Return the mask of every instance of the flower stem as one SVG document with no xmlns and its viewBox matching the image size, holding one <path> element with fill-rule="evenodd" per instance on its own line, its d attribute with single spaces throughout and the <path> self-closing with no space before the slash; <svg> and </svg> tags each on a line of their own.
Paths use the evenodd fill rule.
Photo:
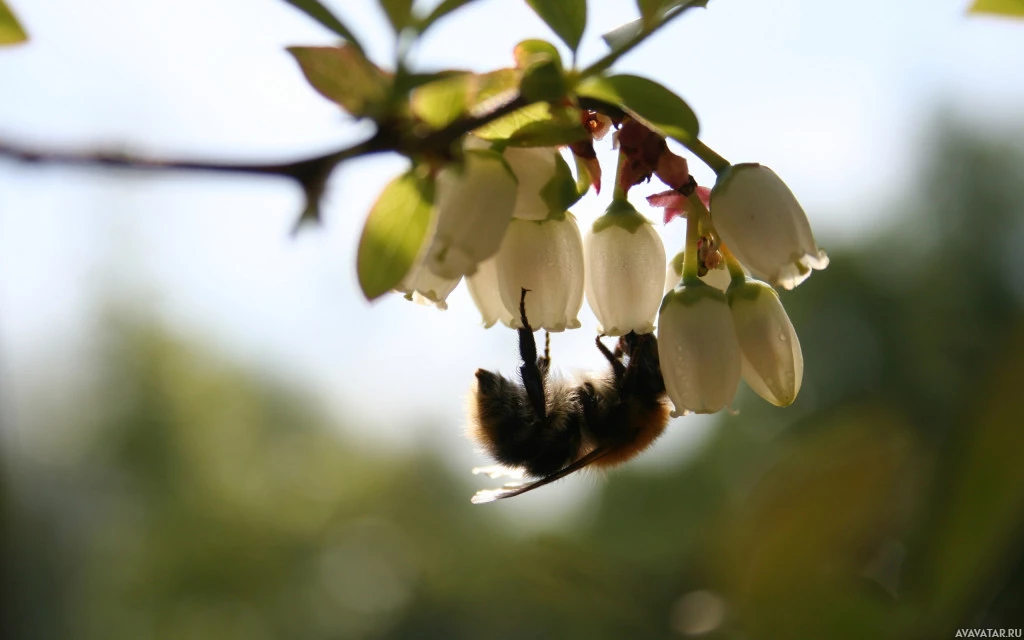
<svg viewBox="0 0 1024 640">
<path fill-rule="evenodd" d="M 698 245 L 700 237 L 699 226 L 699 222 L 700 214 L 691 210 L 688 214 L 685 246 L 682 273 L 682 282 L 684 286 L 689 285 L 693 285 L 699 283 Z"/>
<path fill-rule="evenodd" d="M 614 180 L 613 195 L 612 193 L 613 201 L 627 201 L 627 189 L 622 185 L 621 178 L 623 168 L 627 160 L 626 153 L 620 149 Z"/>
<path fill-rule="evenodd" d="M 716 175 L 720 175 L 731 166 L 727 160 L 696 138 L 690 142 L 683 142 L 686 147 L 706 164 L 715 171 Z"/>
<path fill-rule="evenodd" d="M 746 280 L 746 275 L 741 264 L 738 260 L 724 244 L 719 246 L 719 250 L 723 257 L 731 277 L 732 284 L 740 284 Z"/>
</svg>

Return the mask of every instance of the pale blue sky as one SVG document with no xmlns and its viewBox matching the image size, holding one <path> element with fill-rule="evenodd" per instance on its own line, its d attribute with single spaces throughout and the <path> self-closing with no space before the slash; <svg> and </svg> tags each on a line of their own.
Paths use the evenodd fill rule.
<svg viewBox="0 0 1024 640">
<path fill-rule="evenodd" d="M 103 320 L 96 314 L 102 297 L 154 314 L 243 362 L 301 381 L 339 413 L 369 426 L 359 436 L 382 446 L 438 443 L 459 468 L 485 462 L 462 437 L 464 401 L 477 366 L 512 372 L 516 364 L 515 335 L 506 329 L 482 330 L 465 289 L 456 290 L 445 313 L 392 298 L 369 306 L 355 286 L 354 252 L 363 216 L 383 184 L 404 165 L 399 158 L 377 158 L 344 167 L 329 186 L 324 228 L 288 235 L 301 198 L 291 184 L 272 180 L 51 169 L 0 162 L 0 360 L 10 425 L 28 430 L 32 421 L 23 399 L 37 392 L 41 371 L 61 371 L 70 384 L 86 385 L 91 345 L 82 339 Z M 937 108 L 951 109 L 981 126 L 999 126 L 1024 112 L 1024 23 L 965 16 L 966 0 L 865 0 L 852 4 L 807 0 L 711 0 L 707 10 L 692 12 L 623 60 L 618 69 L 653 77 L 683 94 L 700 117 L 705 141 L 732 161 L 759 161 L 774 167 L 800 197 L 825 248 L 855 241 L 883 222 L 871 216 L 873 204 L 905 189 L 916 146 Z M 333 35 L 279 0 L 9 0 L 34 38 L 30 45 L 0 51 L 0 137 L 59 147 L 115 146 L 141 152 L 247 159 L 293 158 L 336 146 L 366 133 L 310 89 L 283 47 L 294 44 L 329 44 Z M 551 36 L 521 0 L 483 0 L 438 26 L 416 53 L 423 68 L 456 67 L 482 70 L 509 65 L 512 45 L 525 38 Z M 377 62 L 386 63 L 390 47 L 385 20 L 369 0 L 327 2 L 360 33 Z M 555 362 L 567 370 L 601 365 L 591 342 L 596 323 L 586 312 L 582 330 L 554 338 Z M 591 24 L 580 56 L 585 63 L 604 52 L 598 35 L 633 17 L 633 2 L 591 1 Z M 707 422 L 687 417 L 674 422 L 665 441 L 639 464 L 673 464 Z M 575 210 L 584 225 L 607 203 L 590 197 Z M 682 228 L 665 233 L 669 256 L 678 249 Z M 588 481 L 569 481 L 551 495 L 570 495 Z M 711 174 L 695 163 L 697 177 L 707 182 Z"/>
</svg>

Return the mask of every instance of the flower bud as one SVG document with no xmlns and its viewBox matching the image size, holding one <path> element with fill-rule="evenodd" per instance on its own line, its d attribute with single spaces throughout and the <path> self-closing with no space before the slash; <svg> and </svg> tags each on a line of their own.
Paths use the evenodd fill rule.
<svg viewBox="0 0 1024 640">
<path fill-rule="evenodd" d="M 448 279 L 440 277 L 432 272 L 422 263 L 417 263 L 395 289 L 404 294 L 407 300 L 413 301 L 422 304 L 434 304 L 438 309 L 447 310 L 446 299 L 459 283 L 462 277 Z"/>
<path fill-rule="evenodd" d="M 657 335 L 659 357 L 667 392 L 675 407 L 674 417 L 688 413 L 714 413 L 726 407 L 735 396 L 741 375 L 741 356 L 730 310 L 724 293 L 702 283 L 677 287 L 665 296 L 660 310 Z"/>
<path fill-rule="evenodd" d="M 519 309 L 522 288 L 531 291 L 526 297 L 527 320 L 534 329 L 543 328 L 554 333 L 579 326 L 577 315 L 582 304 L 584 280 L 583 273 L 584 265 L 582 239 L 575 218 L 566 212 L 562 218 L 552 217 L 543 221 L 513 219 L 496 259 L 498 286 L 502 302 L 512 318 L 511 325 L 515 329 L 522 326 Z"/>
<path fill-rule="evenodd" d="M 600 324 L 597 332 L 611 336 L 621 336 L 633 331 L 643 334 L 655 331 L 654 321 L 663 295 L 662 276 L 665 266 L 665 252 L 663 242 L 651 223 L 632 208 L 613 211 L 614 203 L 608 212 L 594 223 L 584 242 L 586 273 L 586 298 Z"/>
<path fill-rule="evenodd" d="M 725 244 L 742 264 L 756 277 L 783 288 L 792 289 L 808 277 L 813 269 L 824 269 L 828 264 L 827 254 L 817 246 L 805 213 L 789 188 L 771 169 L 755 163 L 733 165 L 720 175 L 711 193 L 710 210 L 715 227 Z"/>
<path fill-rule="evenodd" d="M 728 289 L 731 282 L 731 276 L 723 263 L 716 268 L 710 269 L 705 275 L 700 277 L 701 281 L 719 290 L 724 292 Z M 681 284 L 682 272 L 685 252 L 681 251 L 669 262 L 666 273 L 664 293 L 667 293 L 677 286 Z"/>
<path fill-rule="evenodd" d="M 437 176 L 437 220 L 435 232 L 426 255 L 426 265 L 434 273 L 444 278 L 456 278 L 474 273 L 478 263 L 492 256 L 497 252 L 514 210 L 517 185 L 516 179 L 499 153 L 490 150 L 470 149 L 465 152 L 465 163 L 460 167 L 447 167 Z"/>
<path fill-rule="evenodd" d="M 467 278 L 467 287 L 474 302 L 481 315 L 484 328 L 489 328 L 498 322 L 510 327 L 514 316 L 505 307 L 502 301 L 498 283 L 496 258 L 491 258 L 480 263 L 476 273 Z"/>
<path fill-rule="evenodd" d="M 742 355 L 742 376 L 753 390 L 764 399 L 777 406 L 788 406 L 795 400 L 802 382 L 803 360 L 798 337 L 776 291 L 766 284 L 749 279 L 745 283 L 731 287 L 727 294 Z"/>
</svg>

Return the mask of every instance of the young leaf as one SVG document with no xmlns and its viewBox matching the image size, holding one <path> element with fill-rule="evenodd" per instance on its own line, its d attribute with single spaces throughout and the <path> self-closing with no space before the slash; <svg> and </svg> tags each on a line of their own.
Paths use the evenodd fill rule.
<svg viewBox="0 0 1024 640">
<path fill-rule="evenodd" d="M 378 117 L 383 113 L 388 97 L 391 82 L 390 77 L 365 58 L 356 47 L 349 45 L 338 47 L 291 47 L 287 50 L 295 57 L 308 81 L 320 94 L 339 105 L 354 117 Z"/>
<path fill-rule="evenodd" d="M 975 0 L 969 9 L 969 13 L 999 15 L 1024 18 L 1024 0 Z"/>
<path fill-rule="evenodd" d="M 586 25 L 587 15 L 586 0 L 526 0 L 527 3 L 542 20 L 575 52 L 579 45 Z"/>
<path fill-rule="evenodd" d="M 616 106 L 620 106 L 630 115 L 653 130 L 682 142 L 687 143 L 696 139 L 699 132 L 699 123 L 691 108 L 684 100 L 660 84 L 642 77 L 630 75 L 617 75 L 606 77 L 595 77 L 587 79 L 577 87 L 577 92 L 580 96 L 593 98 Z"/>
<path fill-rule="evenodd" d="M 400 31 L 409 24 L 413 0 L 379 0 L 380 5 L 396 33 Z"/>
<path fill-rule="evenodd" d="M 541 196 L 548 205 L 551 213 L 560 213 L 566 211 L 580 199 L 585 191 L 580 192 L 571 171 L 562 154 L 558 153 L 556 157 L 555 174 L 541 190 Z"/>
<path fill-rule="evenodd" d="M 589 138 L 589 133 L 578 120 L 571 122 L 555 119 L 530 122 L 522 126 L 512 133 L 506 140 L 507 146 L 522 147 L 539 147 L 564 146 Z"/>
<path fill-rule="evenodd" d="M 357 272 L 360 286 L 367 299 L 373 300 L 398 285 L 413 266 L 426 239 L 431 225 L 433 212 L 433 184 L 418 177 L 411 170 L 395 179 L 385 187 L 367 217 L 359 243 L 357 255 Z"/>
<path fill-rule="evenodd" d="M 525 107 L 474 130 L 474 135 L 487 140 L 506 140 L 512 137 L 515 133 L 529 124 L 544 121 L 551 119 L 550 109 L 546 103 L 537 103 Z"/>
<path fill-rule="evenodd" d="M 543 58 L 536 61 L 524 70 L 520 86 L 520 94 L 529 102 L 555 102 L 562 98 L 567 93 L 567 85 L 560 66 L 556 61 L 549 58 Z"/>
<path fill-rule="evenodd" d="M 10 9 L 5 5 L 4 0 L 0 0 L 0 46 L 16 44 L 23 42 L 27 40 L 27 35 Z"/>
<path fill-rule="evenodd" d="M 345 24 L 333 14 L 317 0 L 283 0 L 302 11 L 328 29 L 339 35 L 358 50 L 362 52 L 363 48 L 351 30 L 349 30 Z"/>
<path fill-rule="evenodd" d="M 576 181 L 577 199 L 581 198 L 589 191 L 592 182 L 592 178 L 590 170 L 585 160 L 573 153 L 574 162 L 576 169 Z"/>
<path fill-rule="evenodd" d="M 475 0 L 444 0 L 425 18 L 420 22 L 419 29 L 421 33 L 425 31 L 437 21 L 448 14 Z"/>
<path fill-rule="evenodd" d="M 560 55 L 556 47 L 551 43 L 547 41 L 539 39 L 529 39 L 520 42 L 513 48 L 513 57 L 516 63 L 516 68 L 520 69 L 524 69 L 541 59 L 546 59 L 554 61 L 561 67 L 562 63 Z"/>
<path fill-rule="evenodd" d="M 412 94 L 410 100 L 410 107 L 413 113 L 426 124 L 435 129 L 440 129 L 458 119 L 467 112 L 470 86 L 473 76 L 467 73 L 459 73 L 442 77 L 418 87 Z"/>
<path fill-rule="evenodd" d="M 601 36 L 609 48 L 613 50 L 617 50 L 624 47 L 641 33 L 644 25 L 642 19 L 637 19 L 621 25 Z"/>
</svg>

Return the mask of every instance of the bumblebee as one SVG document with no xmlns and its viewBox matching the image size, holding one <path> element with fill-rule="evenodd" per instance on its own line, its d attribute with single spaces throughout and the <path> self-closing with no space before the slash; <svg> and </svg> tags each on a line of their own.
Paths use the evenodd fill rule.
<svg viewBox="0 0 1024 640">
<path fill-rule="evenodd" d="M 528 290 L 523 289 L 519 309 L 523 327 L 518 329 L 521 384 L 484 369 L 476 371 L 476 385 L 470 407 L 470 436 L 500 465 L 533 478 L 530 482 L 507 485 L 500 489 L 479 491 L 472 499 L 473 503 L 485 503 L 526 493 L 587 467 L 606 468 L 626 462 L 650 446 L 663 432 L 668 422 L 670 409 L 660 368 L 656 337 L 652 334 L 629 333 L 621 337 L 613 352 L 597 336 L 595 344 L 610 365 L 610 371 L 602 375 L 590 375 L 576 382 L 549 378 L 550 361 L 548 337 L 543 357 L 538 357 L 534 334 L 525 314 L 525 298 Z"/>
</svg>

